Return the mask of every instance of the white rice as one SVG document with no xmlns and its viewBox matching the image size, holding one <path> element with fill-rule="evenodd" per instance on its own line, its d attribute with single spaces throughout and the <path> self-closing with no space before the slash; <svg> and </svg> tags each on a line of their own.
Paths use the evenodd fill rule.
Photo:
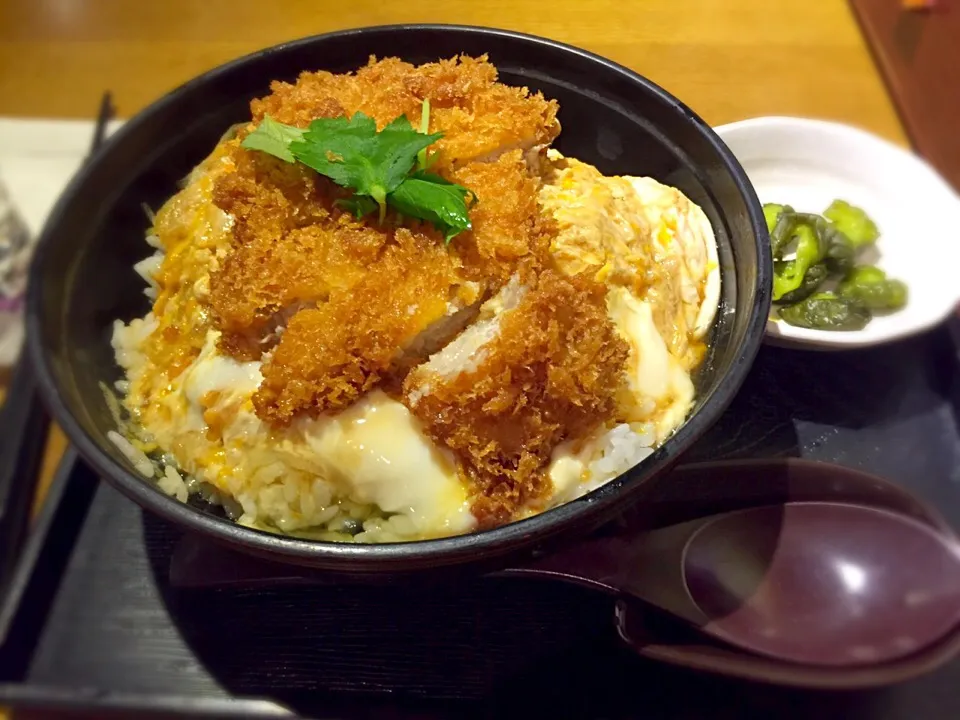
<svg viewBox="0 0 960 720">
<path fill-rule="evenodd" d="M 239 524 L 270 531 L 327 540 L 381 543 L 419 539 L 423 532 L 407 515 L 387 513 L 374 505 L 354 502 L 347 496 L 354 491 L 332 481 L 324 459 L 306 451 L 305 440 L 321 420 L 304 419 L 285 434 L 275 435 L 250 411 L 239 412 L 223 431 L 224 456 L 215 463 L 196 464 L 199 458 L 208 457 L 215 446 L 206 436 L 206 428 L 196 409 L 175 404 L 192 395 L 201 396 L 208 388 L 193 371 L 204 363 L 217 363 L 217 373 L 243 398 L 260 385 L 259 363 L 243 364 L 217 355 L 214 333 L 197 359 L 176 379 L 172 391 L 156 401 L 168 403 L 173 417 L 183 417 L 170 431 L 176 436 L 155 438 L 124 421 L 120 426 L 128 436 L 168 450 L 177 445 L 177 458 L 168 452 L 154 462 L 120 433 L 112 432 L 110 438 L 141 475 L 156 478 L 159 489 L 185 503 L 190 494 L 200 492 L 206 500 L 222 503 Z M 555 449 L 554 460 L 566 453 L 567 478 L 561 483 L 551 474 L 556 492 L 549 505 L 555 505 L 586 494 L 640 462 L 650 454 L 657 435 L 652 425 L 619 424 L 584 441 L 571 441 Z M 151 313 L 144 318 L 114 325 L 113 343 L 119 364 L 124 367 L 130 380 L 119 386 L 126 389 L 150 367 L 141 346 L 158 324 Z M 488 318 L 489 326 L 477 332 L 485 342 L 496 335 L 499 314 L 516 304 L 524 291 L 516 284 L 500 298 L 502 302 Z M 434 369 L 453 370 L 433 356 Z M 483 347 L 475 338 L 470 344 L 473 355 Z M 462 353 L 450 353 L 463 360 Z"/>
<path fill-rule="evenodd" d="M 607 430 L 602 430 L 584 441 L 573 440 L 562 443 L 554 449 L 549 475 L 554 487 L 554 493 L 548 505 L 555 506 L 587 494 L 634 467 L 652 454 L 656 440 L 656 428 L 651 424 L 633 424 L 621 423 Z"/>
<path fill-rule="evenodd" d="M 134 265 L 134 270 L 149 284 L 144 290 L 144 294 L 151 300 L 156 299 L 159 286 L 155 278 L 161 267 L 164 257 L 164 253 L 159 250 L 152 255 L 140 261 Z"/>
<path fill-rule="evenodd" d="M 107 436 L 117 447 L 126 458 L 135 468 L 139 472 L 147 478 L 153 478 L 155 474 L 155 466 L 145 454 L 137 448 L 128 440 L 115 431 L 109 431 Z"/>
<path fill-rule="evenodd" d="M 652 453 L 656 435 L 652 428 L 639 425 L 635 428 L 627 424 L 619 424 L 600 438 L 600 457 L 593 460 L 590 468 L 593 475 L 605 482 L 624 473 Z"/>
<path fill-rule="evenodd" d="M 171 465 L 165 465 L 163 474 L 158 481 L 158 486 L 166 493 L 182 502 L 187 502 L 188 498 L 188 492 L 187 487 L 183 479 L 177 470 Z"/>
</svg>

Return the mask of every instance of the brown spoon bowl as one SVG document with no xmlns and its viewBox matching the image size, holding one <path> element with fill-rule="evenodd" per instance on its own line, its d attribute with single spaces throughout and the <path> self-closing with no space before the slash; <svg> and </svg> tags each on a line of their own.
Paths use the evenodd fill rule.
<svg viewBox="0 0 960 720">
<path fill-rule="evenodd" d="M 621 596 L 616 603 L 615 624 L 621 639 L 642 657 L 689 669 L 774 684 L 815 689 L 858 689 L 896 684 L 930 672 L 953 660 L 960 651 L 959 604 L 945 594 L 930 598 L 929 612 L 902 615 L 910 619 L 909 627 L 885 623 L 884 608 L 862 608 L 876 623 L 874 641 L 893 647 L 886 660 L 879 659 L 867 649 L 862 657 L 818 657 L 816 663 L 793 662 L 764 655 L 762 647 L 751 653 L 701 634 L 700 629 L 664 617 L 645 602 Z M 937 548 L 956 548 L 956 535 L 941 515 L 899 486 L 869 474 L 831 464 L 791 459 L 768 461 L 738 461 L 685 466 L 671 480 L 699 484 L 711 477 L 719 479 L 728 473 L 738 473 L 737 487 L 750 487 L 764 473 L 777 468 L 768 489 L 780 498 L 780 511 L 789 502 L 794 509 L 814 504 L 831 505 L 854 503 L 864 517 L 891 514 L 920 528 L 919 536 L 934 542 L 932 553 L 919 561 L 927 570 L 942 559 Z M 780 588 L 779 600 L 789 605 L 816 600 L 808 593 L 804 599 L 789 587 L 791 577 L 777 583 L 768 574 L 763 582 Z M 798 619 L 791 631 L 806 644 L 806 651 L 820 651 L 813 638 L 824 636 Z M 907 561 L 917 546 L 875 556 L 881 570 Z M 745 621 L 743 604 L 736 608 L 707 608 L 733 625 Z M 910 582 L 922 568 L 908 568 L 900 580 Z M 754 507 L 774 498 L 769 495 L 747 500 Z M 926 644 L 909 642 L 911 633 L 928 638 Z M 882 552 L 881 541 L 871 543 L 865 550 Z M 856 631 L 850 628 L 833 627 L 838 636 Z M 746 613 L 770 608 L 761 602 Z M 810 552 L 817 551 L 817 542 L 810 542 Z M 847 569 L 847 581 L 858 582 Z M 949 582 L 956 583 L 956 569 Z"/>
<path fill-rule="evenodd" d="M 888 510 L 856 504 L 829 502 L 795 502 L 736 511 L 717 516 L 700 525 L 684 546 L 683 577 L 690 598 L 706 617 L 700 631 L 755 653 L 802 664 L 836 666 L 877 664 L 905 657 L 941 638 L 960 622 L 960 550 L 955 540 L 916 520 Z"/>
</svg>

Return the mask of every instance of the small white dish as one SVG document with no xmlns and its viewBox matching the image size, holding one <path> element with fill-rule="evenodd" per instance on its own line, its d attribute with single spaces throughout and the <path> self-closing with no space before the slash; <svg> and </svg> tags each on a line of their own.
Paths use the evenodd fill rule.
<svg viewBox="0 0 960 720">
<path fill-rule="evenodd" d="M 822 213 L 834 199 L 842 199 L 863 209 L 877 225 L 881 236 L 867 258 L 908 286 L 908 305 L 896 313 L 874 317 L 864 329 L 856 331 L 821 331 L 791 326 L 782 321 L 770 320 L 767 325 L 767 340 L 770 344 L 825 350 L 837 350 L 881 344 L 922 332 L 944 321 L 960 303 L 960 197 L 932 167 L 916 155 L 863 130 L 834 122 L 786 117 L 758 117 L 714 128 L 742 164 L 762 203 L 773 202 L 791 205 L 796 211 Z"/>
</svg>

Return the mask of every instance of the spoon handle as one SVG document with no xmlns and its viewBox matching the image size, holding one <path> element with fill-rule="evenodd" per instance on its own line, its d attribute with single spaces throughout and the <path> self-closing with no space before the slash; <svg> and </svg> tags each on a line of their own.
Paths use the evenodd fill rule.
<svg viewBox="0 0 960 720">
<path fill-rule="evenodd" d="M 708 619 L 693 602 L 687 590 L 683 575 L 683 553 L 688 540 L 702 527 L 718 516 L 711 515 L 691 521 L 651 530 L 638 530 L 632 533 L 594 539 L 573 545 L 558 552 L 536 558 L 524 566 L 500 571 L 494 574 L 503 576 L 532 577 L 563 581 L 586 586 L 611 594 L 638 599 L 695 624 L 704 624 Z"/>
</svg>

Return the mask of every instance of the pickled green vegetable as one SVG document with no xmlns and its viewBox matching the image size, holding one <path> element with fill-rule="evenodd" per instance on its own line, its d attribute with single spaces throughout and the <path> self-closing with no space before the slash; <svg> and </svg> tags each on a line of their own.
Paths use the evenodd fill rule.
<svg viewBox="0 0 960 720">
<path fill-rule="evenodd" d="M 902 281 L 887 279 L 886 274 L 880 269 L 873 266 L 862 266 L 854 269 L 838 287 L 838 293 L 840 297 L 859 304 L 870 310 L 891 311 L 901 309 L 906 305 L 907 297 L 907 287 Z"/>
<path fill-rule="evenodd" d="M 762 206 L 770 238 L 773 267 L 772 298 L 783 321 L 796 326 L 822 330 L 861 330 L 871 319 L 874 311 L 893 311 L 903 308 L 907 301 L 907 286 L 900 281 L 888 279 L 881 269 L 871 266 L 857 267 L 859 251 L 878 240 L 879 230 L 863 210 L 839 199 L 833 202 L 822 215 L 798 212 L 788 205 L 769 203 Z M 838 282 L 836 292 L 823 292 L 825 288 L 833 288 L 832 282 Z"/>
<path fill-rule="evenodd" d="M 831 272 L 837 274 L 845 274 L 852 269 L 855 261 L 856 250 L 847 237 L 821 216 L 807 213 L 796 213 L 797 221 L 809 224 L 815 231 L 821 247 L 821 259 L 825 260 Z"/>
<path fill-rule="evenodd" d="M 886 273 L 878 267 L 871 265 L 863 265 L 855 268 L 848 274 L 844 281 L 847 283 L 870 284 L 882 282 L 887 279 Z"/>
<path fill-rule="evenodd" d="M 817 293 L 796 304 L 780 308 L 780 318 L 791 325 L 818 330 L 842 331 L 862 330 L 871 319 L 870 311 L 858 303 L 838 296 L 832 293 Z"/>
<path fill-rule="evenodd" d="M 771 240 L 771 250 L 774 259 L 782 259 L 787 250 L 796 238 L 797 227 L 804 222 L 803 217 L 786 206 L 778 217 L 770 236 Z"/>
<path fill-rule="evenodd" d="M 820 286 L 828 279 L 830 273 L 825 263 L 818 263 L 809 268 L 806 272 L 799 286 L 794 290 L 783 295 L 775 303 L 782 305 L 791 305 L 799 302 L 805 299 L 817 291 Z M 775 264 L 775 272 L 779 271 L 776 267 L 784 261 Z"/>
<path fill-rule="evenodd" d="M 845 201 L 837 199 L 824 211 L 823 216 L 831 222 L 841 232 L 848 238 L 855 248 L 874 243 L 879 238 L 879 231 L 876 225 L 862 209 L 851 205 Z"/>
<path fill-rule="evenodd" d="M 842 276 L 847 274 L 854 268 L 856 260 L 856 249 L 846 236 L 832 227 L 825 221 L 821 219 L 821 231 L 826 238 L 827 250 L 825 254 L 825 261 L 831 273 Z"/>
<path fill-rule="evenodd" d="M 802 285 L 807 269 L 823 261 L 831 273 L 845 276 L 854 266 L 855 250 L 847 238 L 822 217 L 814 214 L 783 211 L 778 218 L 775 234 L 780 242 L 779 232 L 788 239 L 779 246 L 779 253 L 774 256 L 778 261 L 796 241 L 795 257 L 789 261 L 775 264 L 773 299 L 778 302 L 786 295 L 795 291 Z"/>
<path fill-rule="evenodd" d="M 809 268 L 818 263 L 823 257 L 824 249 L 814 227 L 808 223 L 797 225 L 795 233 L 797 240 L 796 258 L 784 263 L 778 263 L 779 272 L 775 270 L 773 286 L 773 300 L 777 301 L 785 295 L 794 291 L 800 287 Z"/>
<path fill-rule="evenodd" d="M 778 218 L 782 212 L 791 210 L 789 206 L 773 203 L 767 203 L 763 205 L 763 211 L 769 233 L 772 233 L 776 224 Z"/>
</svg>

